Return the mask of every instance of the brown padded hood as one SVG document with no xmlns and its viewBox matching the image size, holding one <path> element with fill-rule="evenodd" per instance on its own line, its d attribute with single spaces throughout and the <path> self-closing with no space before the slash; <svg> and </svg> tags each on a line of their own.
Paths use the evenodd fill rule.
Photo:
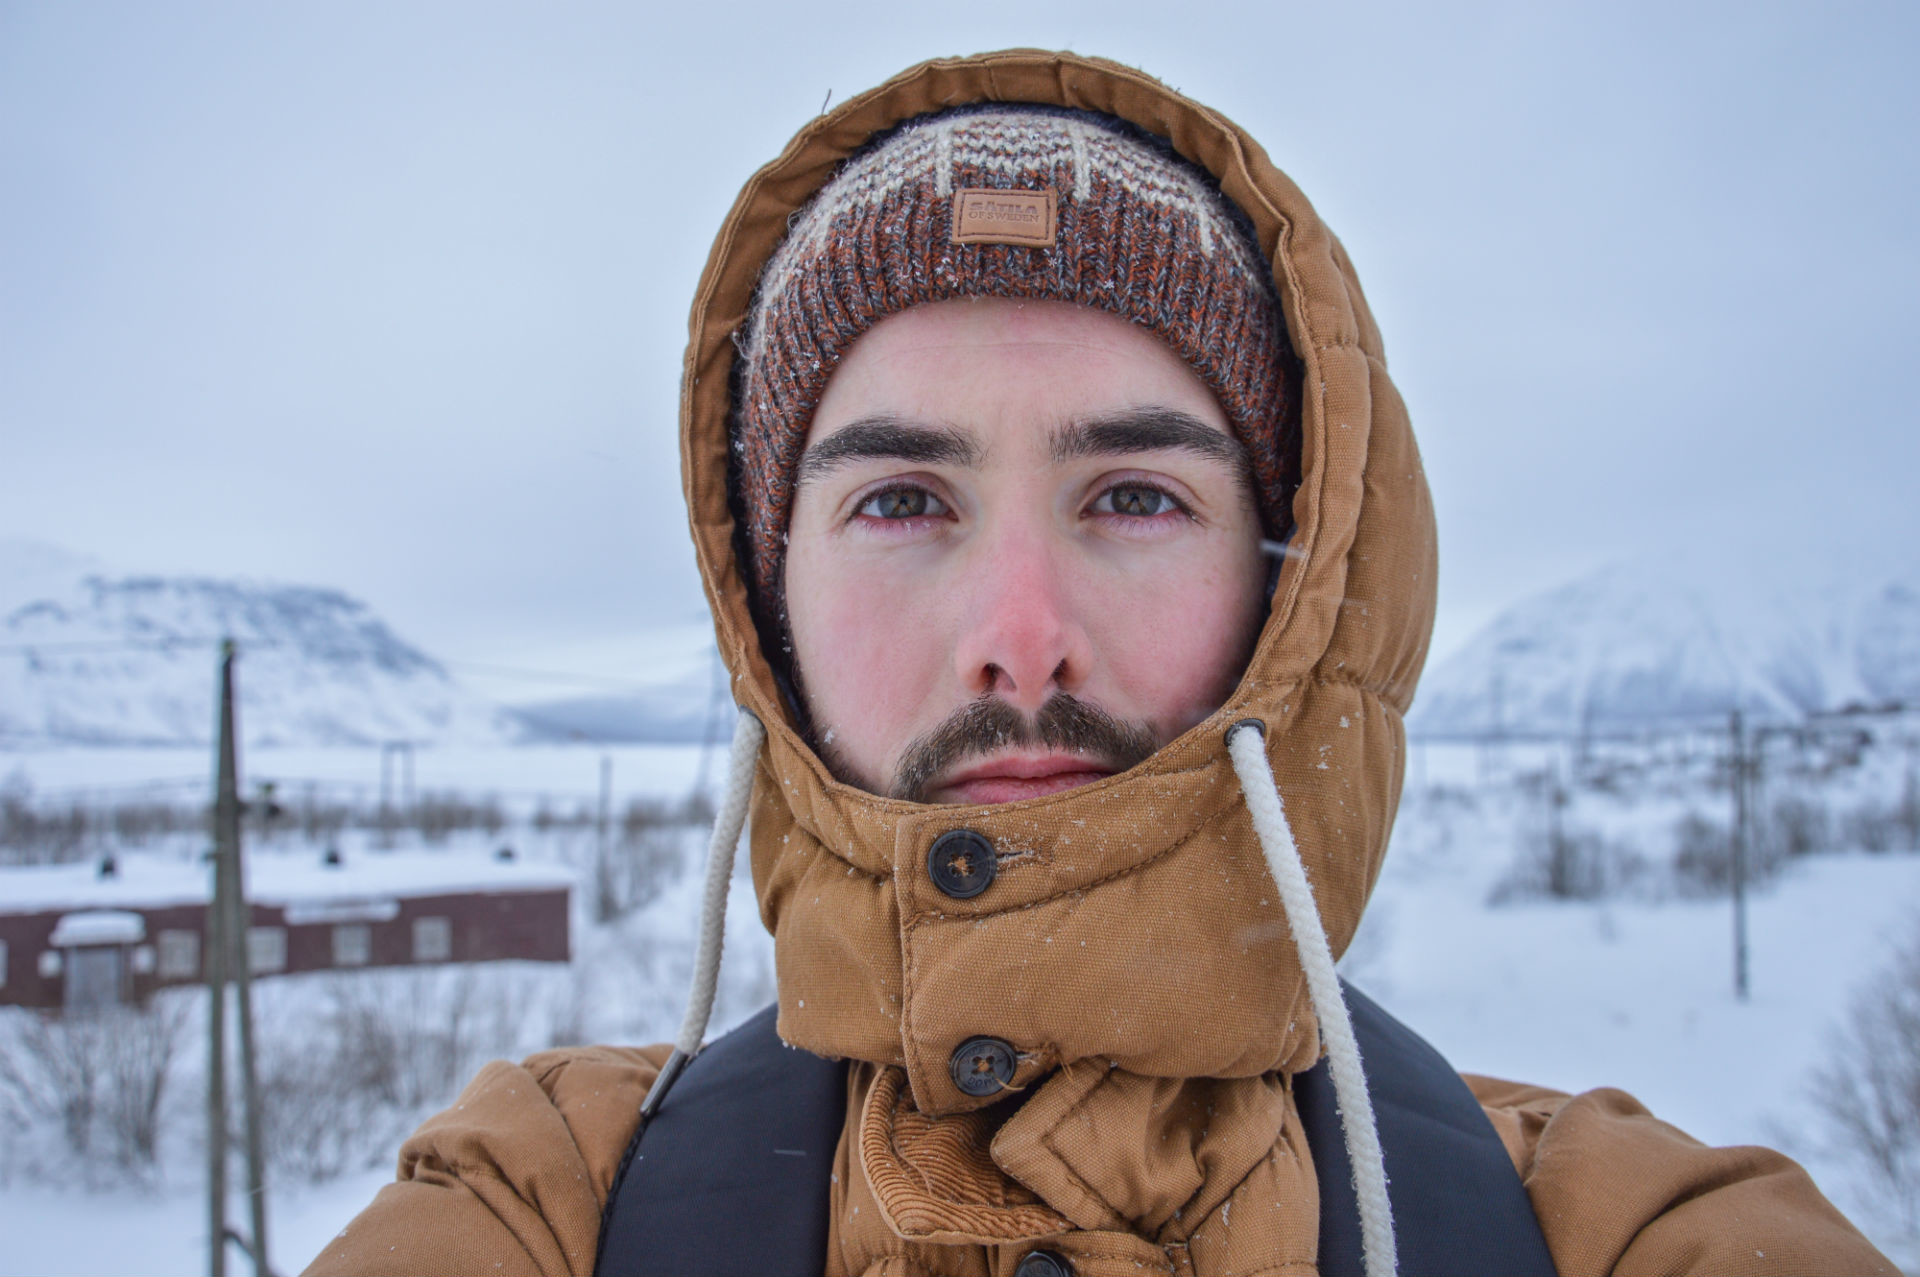
<svg viewBox="0 0 1920 1277">
<path fill-rule="evenodd" d="M 683 476 L 698 559 L 737 702 L 767 725 L 751 812 L 752 863 L 764 921 L 776 938 L 782 1037 L 821 1054 L 903 1067 L 917 1110 L 934 1116 L 980 1108 L 950 1081 L 947 1060 L 960 1041 L 982 1034 L 1010 1041 L 1022 1055 L 1016 1085 L 1084 1059 L 1148 1078 L 1248 1077 L 1306 1067 L 1318 1056 L 1317 1032 L 1290 936 L 1224 746 L 1226 728 L 1245 717 L 1264 721 L 1273 770 L 1336 954 L 1350 939 L 1379 870 L 1401 789 L 1405 714 L 1427 651 L 1435 597 L 1435 533 L 1430 498 L 1404 408 L 1388 377 L 1379 335 L 1342 247 L 1295 187 L 1239 127 L 1140 72 L 1106 61 L 1049 52 L 1014 51 L 925 63 L 815 119 L 747 183 L 720 231 L 693 305 L 682 395 Z M 1272 266 L 1293 347 L 1304 363 L 1302 481 L 1293 507 L 1298 531 L 1252 663 L 1225 707 L 1132 770 L 1061 794 L 998 806 L 923 806 L 875 796 L 836 782 L 790 721 L 749 613 L 727 494 L 729 371 L 757 277 L 795 212 L 870 135 L 916 115 L 979 101 L 1042 103 L 1110 113 L 1166 137 L 1248 214 Z M 925 860 L 933 838 L 960 827 L 992 838 L 1002 861 L 994 886 L 971 901 L 952 901 L 929 882 Z"/>
</svg>

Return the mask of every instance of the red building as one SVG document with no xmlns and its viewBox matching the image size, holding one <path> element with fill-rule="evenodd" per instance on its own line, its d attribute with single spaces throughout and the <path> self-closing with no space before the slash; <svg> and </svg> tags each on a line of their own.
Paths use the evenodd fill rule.
<svg viewBox="0 0 1920 1277">
<path fill-rule="evenodd" d="M 365 852 L 331 860 L 270 852 L 247 856 L 247 891 L 252 907 L 247 945 L 252 975 L 262 978 L 312 971 L 502 960 L 566 962 L 570 957 L 569 898 L 574 876 L 565 868 L 464 852 Z M 0 1005 L 77 1009 L 142 1000 L 155 989 L 201 981 L 212 870 L 209 862 L 127 853 L 112 863 L 0 868 Z"/>
</svg>

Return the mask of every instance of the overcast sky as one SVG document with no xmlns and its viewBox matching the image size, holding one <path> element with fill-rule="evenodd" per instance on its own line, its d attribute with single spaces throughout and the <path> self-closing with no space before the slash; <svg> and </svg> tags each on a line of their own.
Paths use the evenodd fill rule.
<svg viewBox="0 0 1920 1277">
<path fill-rule="evenodd" d="M 701 5 L 0 3 L 0 537 L 34 537 L 131 569 L 242 575 L 344 587 L 438 656 L 623 674 L 645 659 L 647 629 L 704 617 L 679 492 L 674 418 L 686 311 L 712 235 L 741 183 L 813 113 L 924 57 L 1019 45 L 1073 48 L 1139 65 L 1246 125 L 1342 235 L 1367 288 L 1427 460 L 1441 519 L 1443 649 L 1511 600 L 1609 561 L 1691 545 L 1776 544 L 1911 563 L 1920 532 L 1911 349 L 1920 333 L 1920 238 L 1915 217 L 1920 9 L 1910 4 L 1351 4 Z"/>
</svg>

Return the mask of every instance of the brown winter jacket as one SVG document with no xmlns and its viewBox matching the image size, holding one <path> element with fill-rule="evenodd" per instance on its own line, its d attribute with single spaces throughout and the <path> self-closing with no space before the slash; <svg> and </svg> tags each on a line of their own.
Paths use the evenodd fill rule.
<svg viewBox="0 0 1920 1277">
<path fill-rule="evenodd" d="M 1319 1192 L 1293 1104 L 1290 1077 L 1319 1058 L 1319 1034 L 1290 936 L 1223 743 L 1227 726 L 1250 716 L 1266 722 L 1269 758 L 1336 954 L 1351 938 L 1381 865 L 1401 787 L 1405 715 L 1426 653 L 1434 604 L 1436 532 L 1420 460 L 1371 315 L 1341 245 L 1260 147 L 1230 122 L 1132 69 L 1071 55 L 1020 51 L 925 63 L 816 119 L 748 183 L 721 230 L 694 303 L 681 402 L 684 481 L 696 549 L 736 700 L 767 725 L 752 801 L 751 860 L 763 918 L 776 939 L 781 1037 L 819 1054 L 850 1059 L 848 1116 L 837 1155 L 828 1273 L 1006 1275 L 1038 1242 L 1070 1258 L 1077 1275 L 1314 1273 Z M 1255 656 L 1231 699 L 1217 713 L 1130 771 L 1057 795 L 991 807 L 919 806 L 836 783 L 794 728 L 754 636 L 727 498 L 728 369 L 757 275 L 798 206 L 871 134 L 918 113 L 987 99 L 1055 104 L 1113 113 L 1167 137 L 1246 211 L 1271 259 L 1293 346 L 1304 362 L 1303 481 L 1293 504 L 1298 533 Z M 664 1049 L 583 1048 L 493 1065 L 403 1146 L 397 1179 L 315 1260 L 311 1273 L 591 1272 L 603 1201 Z M 1893 1272 L 1787 1159 L 1758 1149 L 1708 1150 L 1610 1090 L 1577 1097 L 1470 1078 L 1513 1157 L 1562 1274 Z M 962 826 L 988 834 L 1003 856 L 992 889 L 967 902 L 941 895 L 926 878 L 930 840 Z M 1020 1106 L 963 1096 L 947 1072 L 956 1045 L 982 1034 L 1017 1047 Z"/>
</svg>

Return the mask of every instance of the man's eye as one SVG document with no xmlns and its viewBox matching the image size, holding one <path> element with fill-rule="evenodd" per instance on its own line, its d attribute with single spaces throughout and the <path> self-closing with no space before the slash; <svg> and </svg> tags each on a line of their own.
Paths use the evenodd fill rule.
<svg viewBox="0 0 1920 1277">
<path fill-rule="evenodd" d="M 889 520 L 895 520 L 944 515 L 947 509 L 940 500 L 923 488 L 898 488 L 885 490 L 870 497 L 859 507 L 857 513 L 864 516 Z"/>
<path fill-rule="evenodd" d="M 1168 493 L 1154 487 L 1139 485 L 1122 485 L 1106 490 L 1094 503 L 1095 511 L 1133 517 L 1152 517 L 1172 512 L 1180 507 Z"/>
</svg>

